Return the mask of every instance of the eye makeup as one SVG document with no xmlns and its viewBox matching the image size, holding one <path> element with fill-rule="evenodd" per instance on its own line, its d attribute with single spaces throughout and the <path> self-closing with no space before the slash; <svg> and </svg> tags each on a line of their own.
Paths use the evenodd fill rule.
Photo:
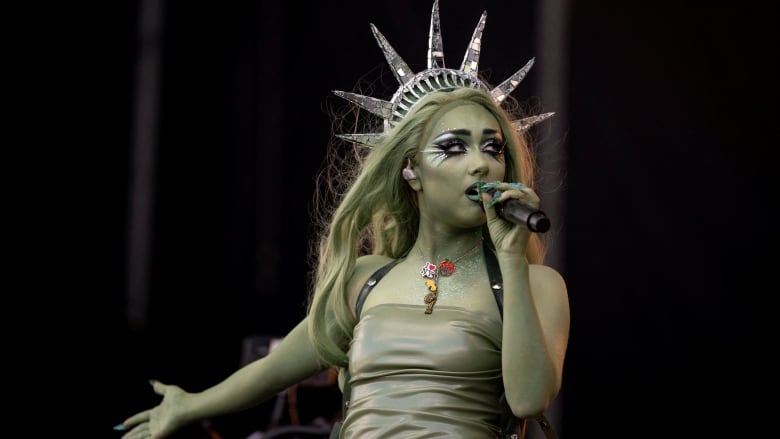
<svg viewBox="0 0 780 439">
<path fill-rule="evenodd" d="M 438 164 L 450 157 L 457 155 L 464 154 L 468 152 L 469 143 L 462 137 L 471 138 L 471 131 L 466 129 L 456 129 L 445 131 L 433 139 L 433 143 L 420 152 L 433 155 L 434 164 Z M 479 145 L 479 149 L 482 153 L 486 153 L 500 160 L 506 142 L 496 129 L 486 129 L 482 131 L 483 139 Z"/>
</svg>

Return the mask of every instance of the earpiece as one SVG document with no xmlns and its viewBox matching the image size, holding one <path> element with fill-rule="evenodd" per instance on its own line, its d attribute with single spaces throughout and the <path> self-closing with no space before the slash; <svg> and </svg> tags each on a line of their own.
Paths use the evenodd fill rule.
<svg viewBox="0 0 780 439">
<path fill-rule="evenodd" d="M 408 159 L 408 163 L 406 167 L 402 170 L 402 177 L 407 181 L 416 179 L 417 178 L 416 174 L 413 170 L 411 165 L 411 161 L 412 160 Z"/>
</svg>

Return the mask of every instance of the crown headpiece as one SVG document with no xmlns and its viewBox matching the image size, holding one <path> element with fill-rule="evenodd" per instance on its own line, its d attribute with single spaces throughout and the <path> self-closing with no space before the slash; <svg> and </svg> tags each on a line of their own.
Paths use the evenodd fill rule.
<svg viewBox="0 0 780 439">
<path fill-rule="evenodd" d="M 375 145 L 380 137 L 399 123 L 409 112 L 413 106 L 425 96 L 435 92 L 452 90 L 460 88 L 474 88 L 483 90 L 489 93 L 498 105 L 513 91 L 526 75 L 533 65 L 533 57 L 526 65 L 493 89 L 489 89 L 479 78 L 478 67 L 482 35 L 485 26 L 487 13 L 483 13 L 475 29 L 463 60 L 459 69 L 445 68 L 439 16 L 438 0 L 434 0 L 429 35 L 427 69 L 415 74 L 397 53 L 374 25 L 370 24 L 373 33 L 400 86 L 389 101 L 349 92 L 335 90 L 334 94 L 351 102 L 384 119 L 384 131 L 380 133 L 348 134 L 338 134 L 340 138 L 371 147 Z M 513 121 L 513 126 L 520 132 L 552 116 L 553 111 Z"/>
</svg>

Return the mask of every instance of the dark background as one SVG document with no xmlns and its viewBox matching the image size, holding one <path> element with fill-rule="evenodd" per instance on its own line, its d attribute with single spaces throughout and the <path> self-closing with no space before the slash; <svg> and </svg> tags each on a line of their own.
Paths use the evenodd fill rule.
<svg viewBox="0 0 780 439">
<path fill-rule="evenodd" d="M 76 67 L 63 69 L 78 77 L 80 86 L 67 89 L 73 100 L 82 95 L 89 103 L 73 128 L 89 150 L 77 148 L 86 234 L 71 245 L 87 254 L 71 272 L 77 294 L 59 296 L 62 337 L 50 347 L 69 372 L 47 374 L 69 388 L 57 394 L 65 403 L 87 398 L 75 407 L 78 430 L 87 437 L 118 437 L 110 429 L 128 415 L 157 402 L 146 381 L 151 377 L 200 391 L 239 367 L 242 337 L 253 334 L 283 335 L 305 314 L 309 240 L 313 232 L 307 213 L 330 130 L 327 106 L 337 102 L 330 90 L 351 90 L 362 75 L 374 80 L 382 73 L 375 96 L 388 97 L 394 82 L 367 25 L 373 21 L 415 72 L 421 69 L 426 51 L 431 2 L 396 1 L 292 2 L 166 2 L 163 11 L 162 57 L 149 281 L 148 327 L 139 331 L 126 324 L 127 263 L 135 69 L 140 46 L 136 36 L 139 5 L 134 0 L 98 6 L 74 21 Z M 769 301 L 779 289 L 772 283 L 777 240 L 772 226 L 777 210 L 773 169 L 776 144 L 776 7 L 769 3 L 645 2 L 594 1 L 569 3 L 567 112 L 547 122 L 561 135 L 543 141 L 564 143 L 568 168 L 560 183 L 567 207 L 565 217 L 551 219 L 567 232 L 555 245 L 565 257 L 561 269 L 568 282 L 572 315 L 571 337 L 564 376 L 561 437 L 746 437 L 770 423 L 759 397 L 771 396 L 776 375 L 768 365 L 774 347 L 761 336 L 770 332 Z M 482 9 L 489 12 L 480 65 L 497 82 L 535 56 L 537 64 L 514 95 L 545 103 L 536 90 L 547 54 L 535 52 L 534 2 L 481 1 L 462 4 L 444 0 L 440 6 L 447 64 L 458 65 Z M 227 439 L 245 437 L 266 420 L 268 406 L 214 420 Z"/>
</svg>

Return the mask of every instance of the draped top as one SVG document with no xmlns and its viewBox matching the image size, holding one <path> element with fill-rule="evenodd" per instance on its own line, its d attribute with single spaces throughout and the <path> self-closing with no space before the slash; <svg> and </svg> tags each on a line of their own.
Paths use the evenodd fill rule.
<svg viewBox="0 0 780 439">
<path fill-rule="evenodd" d="M 500 397 L 503 391 L 501 367 L 501 346 L 502 324 L 496 317 L 462 308 L 439 305 L 432 314 L 423 314 L 424 305 L 381 304 L 366 309 L 355 327 L 349 350 L 351 397 L 340 438 L 437 438 L 492 439 L 498 437 L 501 412 Z"/>
</svg>

